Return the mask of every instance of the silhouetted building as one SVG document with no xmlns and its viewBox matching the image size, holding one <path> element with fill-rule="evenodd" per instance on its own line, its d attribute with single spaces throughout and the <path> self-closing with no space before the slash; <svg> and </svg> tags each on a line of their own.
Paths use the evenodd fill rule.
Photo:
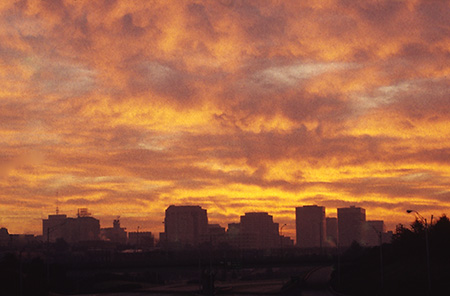
<svg viewBox="0 0 450 296">
<path fill-rule="evenodd" d="M 159 235 L 159 239 L 156 246 L 161 247 L 167 247 L 168 245 L 167 239 L 166 237 L 166 233 L 164 232 L 160 232 Z"/>
<path fill-rule="evenodd" d="M 48 219 L 43 219 L 43 235 L 44 241 L 49 242 L 55 242 L 58 238 L 62 238 L 66 235 L 65 232 L 67 228 L 66 229 L 66 224 L 68 219 L 66 215 L 62 214 L 57 214 L 55 215 L 50 215 L 49 214 Z"/>
<path fill-rule="evenodd" d="M 240 217 L 240 221 L 239 226 L 233 224 L 234 230 L 232 231 L 238 231 L 238 247 L 245 249 L 264 249 L 279 248 L 281 243 L 279 233 L 279 224 L 273 222 L 273 217 L 265 212 L 254 212 L 250 213 L 245 213 L 245 215 Z"/>
<path fill-rule="evenodd" d="M 338 225 L 337 218 L 331 217 L 327 217 L 326 220 L 326 234 L 327 238 L 328 246 L 335 246 L 337 245 L 338 235 Z"/>
<path fill-rule="evenodd" d="M 153 248 L 154 246 L 154 237 L 151 232 L 129 232 L 128 235 L 128 244 L 135 247 L 142 249 L 146 249 Z"/>
<path fill-rule="evenodd" d="M 297 246 L 303 248 L 323 248 L 326 238 L 326 228 L 325 211 L 325 207 L 314 205 L 307 205 L 309 206 L 297 207 L 296 210 L 296 226 Z"/>
<path fill-rule="evenodd" d="M 165 239 L 165 245 L 172 246 L 180 246 L 180 247 L 188 245 L 195 246 L 199 245 L 206 236 L 208 229 L 207 211 L 199 206 L 177 206 L 171 205 L 166 209 L 164 222 L 165 228 L 164 235 L 160 237 Z"/>
<path fill-rule="evenodd" d="M 229 223 L 228 226 L 226 234 L 227 240 L 228 243 L 232 246 L 236 248 L 240 248 L 241 247 L 240 243 L 241 239 L 241 236 L 240 223 Z"/>
<path fill-rule="evenodd" d="M 363 244 L 364 236 L 364 226 L 366 219 L 365 209 L 353 206 L 346 208 L 337 208 L 338 218 L 338 239 L 340 247 L 349 247 L 354 241 L 360 244 Z"/>
<path fill-rule="evenodd" d="M 107 228 L 103 228 L 100 230 L 100 234 L 102 238 L 102 239 L 110 241 L 115 243 L 122 244 L 126 244 L 127 242 L 127 233 L 125 229 L 120 227 L 120 220 L 116 218 L 113 222 L 113 227 Z"/>
<path fill-rule="evenodd" d="M 99 220 L 92 217 L 86 216 L 80 216 L 74 219 L 69 217 L 68 230 L 68 235 L 66 241 L 69 243 L 74 243 L 82 241 L 88 241 L 99 240 L 100 229 L 100 225 Z"/>
<path fill-rule="evenodd" d="M 219 245 L 225 243 L 227 239 L 226 234 L 225 228 L 220 226 L 219 224 L 208 224 L 207 233 L 202 239 L 203 242 L 209 243 L 213 245 Z"/>
<path fill-rule="evenodd" d="M 0 246 L 8 246 L 10 242 L 10 237 L 9 233 L 7 229 L 2 227 L 1 229 L 0 227 Z"/>
<path fill-rule="evenodd" d="M 280 238 L 280 246 L 282 249 L 285 248 L 289 248 L 294 247 L 294 240 L 287 236 L 281 235 Z"/>
<path fill-rule="evenodd" d="M 45 241 L 54 242 L 58 239 L 62 239 L 69 243 L 77 243 L 83 241 L 99 240 L 100 228 L 99 220 L 90 216 L 86 209 L 79 209 L 78 211 L 77 218 L 69 218 L 65 215 L 58 214 L 54 215 L 49 215 L 47 219 L 43 219 L 43 237 Z"/>
<path fill-rule="evenodd" d="M 28 245 L 37 244 L 38 242 L 35 236 L 31 234 L 11 234 L 9 235 L 10 239 L 9 246 L 13 247 L 14 248 L 22 248 Z"/>
</svg>

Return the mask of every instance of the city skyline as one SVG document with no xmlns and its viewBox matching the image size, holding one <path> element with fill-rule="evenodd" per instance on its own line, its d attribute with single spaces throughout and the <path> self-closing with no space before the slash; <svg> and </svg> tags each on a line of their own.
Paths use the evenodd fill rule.
<svg viewBox="0 0 450 296">
<path fill-rule="evenodd" d="M 239 249 L 270 249 L 294 246 L 294 238 L 282 232 L 286 224 L 281 225 L 267 212 L 247 212 L 240 216 L 239 222 L 234 221 L 228 224 L 227 229 L 219 224 L 209 223 L 207 210 L 197 205 L 170 205 L 165 209 L 164 226 L 164 232 L 160 232 L 157 240 L 160 247 L 182 249 L 188 247 L 197 247 L 205 243 L 217 246 L 227 245 Z M 302 249 L 319 250 L 338 247 L 348 248 L 354 241 L 363 246 L 375 246 L 384 243 L 391 243 L 393 231 L 387 231 L 383 220 L 366 220 L 365 209 L 352 206 L 344 208 L 338 208 L 338 218 L 325 217 L 325 207 L 314 205 L 306 205 L 295 209 L 296 217 L 295 246 Z M 113 227 L 102 227 L 100 221 L 91 215 L 86 207 L 77 210 L 77 218 L 68 217 L 64 214 L 60 214 L 58 208 L 56 213 L 42 220 L 42 242 L 55 242 L 61 238 L 70 243 L 76 243 L 86 241 L 104 240 L 122 244 L 128 242 L 127 235 L 133 233 L 136 237 L 131 240 L 136 241 L 140 233 L 147 233 L 154 238 L 157 232 L 141 232 L 138 226 L 137 232 L 127 231 L 126 227 L 121 227 L 119 216 L 113 221 Z"/>
<path fill-rule="evenodd" d="M 355 241 L 362 246 L 375 246 L 381 243 L 380 239 L 385 243 L 391 243 L 393 231 L 387 231 L 383 220 L 366 220 L 365 209 L 352 206 L 345 208 L 338 208 L 338 217 L 325 217 L 325 207 L 314 205 L 307 205 L 295 208 L 296 216 L 296 225 L 295 236 L 291 237 L 282 231 L 286 224 L 280 225 L 268 212 L 248 212 L 240 216 L 239 222 L 234 221 L 228 224 L 227 229 L 219 224 L 209 223 L 207 210 L 197 205 L 169 205 L 165 211 L 164 223 L 164 232 L 160 232 L 157 240 L 160 247 L 182 249 L 189 246 L 197 247 L 207 242 L 215 246 L 227 245 L 235 248 L 250 249 L 268 249 L 288 247 L 294 246 L 294 238 L 296 247 L 304 249 L 319 249 L 340 247 L 347 248 Z M 44 242 L 55 242 L 62 237 L 67 243 L 78 243 L 84 241 L 110 241 L 114 243 L 125 244 L 128 240 L 128 234 L 133 235 L 132 241 L 137 241 L 141 233 L 156 239 L 156 232 L 143 231 L 139 228 L 135 231 L 127 231 L 127 227 L 121 227 L 120 216 L 113 220 L 113 227 L 104 227 L 99 220 L 92 216 L 86 208 L 79 208 L 75 219 L 59 212 L 58 208 L 55 214 L 49 214 L 47 219 L 42 219 L 42 233 L 34 238 Z M 18 237 L 23 234 L 13 234 Z M 7 228 L 1 228 L 7 232 Z"/>
<path fill-rule="evenodd" d="M 55 212 L 42 219 L 41 232 L 31 234 L 41 238 L 44 242 L 49 241 L 53 242 L 58 238 L 64 238 L 69 242 L 79 241 L 86 234 L 85 240 L 91 239 L 120 241 L 125 240 L 127 233 L 152 233 L 158 241 L 163 241 L 163 244 L 176 242 L 188 245 L 198 245 L 203 242 L 213 239 L 215 244 L 220 243 L 223 239 L 222 235 L 229 234 L 228 243 L 235 247 L 252 236 L 247 233 L 254 232 L 262 236 L 261 240 L 271 241 L 268 246 L 274 243 L 272 235 L 276 237 L 275 244 L 283 237 L 294 242 L 297 247 L 304 248 L 318 248 L 335 246 L 338 241 L 343 240 L 342 246 L 348 247 L 353 240 L 363 245 L 374 245 L 378 234 L 390 232 L 392 234 L 395 230 L 387 229 L 383 220 L 371 220 L 365 218 L 365 210 L 351 206 L 337 209 L 338 217 L 330 217 L 326 215 L 326 208 L 318 205 L 305 205 L 295 208 L 294 231 L 286 231 L 282 229 L 289 225 L 278 223 L 278 219 L 267 212 L 250 212 L 242 213 L 239 217 L 239 221 L 226 221 L 225 225 L 216 224 L 209 221 L 207 210 L 198 205 L 170 205 L 164 210 L 163 230 L 146 229 L 139 226 L 135 229 L 125 227 L 121 227 L 120 216 L 116 216 L 112 223 L 113 227 L 109 227 L 112 221 L 102 221 L 90 213 L 87 208 L 77 208 L 77 214 L 73 216 L 61 213 L 58 207 Z M 339 226 L 339 212 L 348 212 L 347 217 L 343 217 L 341 224 Z M 89 233 L 88 229 L 98 229 L 98 233 Z M 362 218 L 358 214 L 361 209 L 364 213 Z M 386 237 L 384 242 L 388 242 L 392 238 Z M 265 245 L 257 242 L 250 243 L 248 244 Z M 15 235 L 30 234 L 30 233 L 15 234 Z M 337 231 L 338 224 L 341 231 Z M 88 231 L 84 235 L 82 231 Z"/>
<path fill-rule="evenodd" d="M 0 3 L 0 216 L 0 227 L 6 227 L 12 233 L 39 233 L 41 220 L 58 206 L 63 214 L 79 207 L 88 207 L 101 221 L 112 221 L 119 215 L 128 229 L 162 232 L 165 207 L 169 204 L 191 204 L 207 208 L 209 221 L 223 226 L 247 212 L 270 212 L 289 237 L 295 238 L 295 206 L 317 204 L 331 210 L 325 215 L 337 217 L 337 208 L 352 205 L 366 209 L 369 220 L 383 220 L 390 231 L 399 223 L 407 225 L 414 219 L 405 209 L 417 210 L 426 218 L 450 212 L 450 85 L 449 81 L 450 3 L 442 0 L 380 1 L 244 1 L 238 0 L 166 2 L 162 1 L 123 2 L 119 1 L 14 1 Z"/>
</svg>

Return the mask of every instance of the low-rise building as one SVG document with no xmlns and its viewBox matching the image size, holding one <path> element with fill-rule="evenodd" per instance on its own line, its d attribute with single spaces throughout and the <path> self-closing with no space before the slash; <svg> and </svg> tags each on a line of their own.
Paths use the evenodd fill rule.
<svg viewBox="0 0 450 296">
<path fill-rule="evenodd" d="M 83 241 L 92 241 L 100 239 L 100 224 L 99 220 L 92 217 L 90 213 L 87 212 L 87 209 L 79 209 L 76 218 L 69 218 L 65 215 L 58 214 L 54 215 L 49 215 L 47 219 L 43 219 L 43 237 L 45 242 L 54 242 L 58 239 L 62 239 L 68 243 L 77 243 Z"/>
<path fill-rule="evenodd" d="M 105 228 L 101 228 L 100 233 L 101 238 L 104 240 L 110 241 L 114 243 L 122 244 L 126 244 L 127 242 L 127 234 L 126 229 L 121 227 L 120 224 L 120 220 L 116 218 L 113 222 L 113 227 Z"/>
</svg>

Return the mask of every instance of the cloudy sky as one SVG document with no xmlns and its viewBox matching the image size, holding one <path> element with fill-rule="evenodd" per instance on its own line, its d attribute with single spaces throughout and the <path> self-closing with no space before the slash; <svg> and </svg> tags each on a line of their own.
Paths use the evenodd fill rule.
<svg viewBox="0 0 450 296">
<path fill-rule="evenodd" d="M 164 210 L 170 205 L 200 205 L 208 210 L 209 221 L 226 226 L 248 211 L 267 211 L 278 222 L 287 224 L 283 232 L 294 236 L 295 206 L 315 204 L 326 206 L 327 215 L 336 216 L 336 208 L 354 205 L 366 208 L 367 219 L 383 219 L 391 230 L 398 223 L 409 223 L 414 219 L 404 211 L 411 207 L 427 217 L 450 212 L 450 1 L 441 0 L 375 0 L 245 1 L 241 0 L 195 1 L 46 0 L 24 1 L 0 1 L 0 226 L 9 228 L 10 233 L 41 233 L 41 219 L 55 212 L 56 205 L 66 215 L 75 216 L 77 208 L 86 207 L 101 221 L 102 227 L 110 227 L 114 218 L 120 215 L 123 226 L 131 230 L 139 228 L 157 233 L 163 230 Z"/>
</svg>

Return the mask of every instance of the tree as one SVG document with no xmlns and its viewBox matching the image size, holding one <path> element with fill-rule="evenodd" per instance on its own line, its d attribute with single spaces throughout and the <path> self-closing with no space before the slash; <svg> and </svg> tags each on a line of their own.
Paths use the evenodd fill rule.
<svg viewBox="0 0 450 296">
<path fill-rule="evenodd" d="M 450 295 L 450 284 L 448 280 L 450 276 L 450 219 L 444 214 L 433 223 L 427 224 L 417 219 L 407 227 L 401 224 L 397 226 L 392 245 L 383 245 L 384 261 L 384 280 L 383 295 L 425 295 L 428 289 L 427 270 L 426 235 L 428 231 L 428 242 L 430 249 L 429 256 L 432 292 L 441 291 L 441 295 Z M 348 295 L 377 295 L 376 284 L 378 280 L 376 276 L 377 262 L 377 247 L 363 249 L 363 251 L 355 249 L 342 257 L 341 291 Z"/>
</svg>

